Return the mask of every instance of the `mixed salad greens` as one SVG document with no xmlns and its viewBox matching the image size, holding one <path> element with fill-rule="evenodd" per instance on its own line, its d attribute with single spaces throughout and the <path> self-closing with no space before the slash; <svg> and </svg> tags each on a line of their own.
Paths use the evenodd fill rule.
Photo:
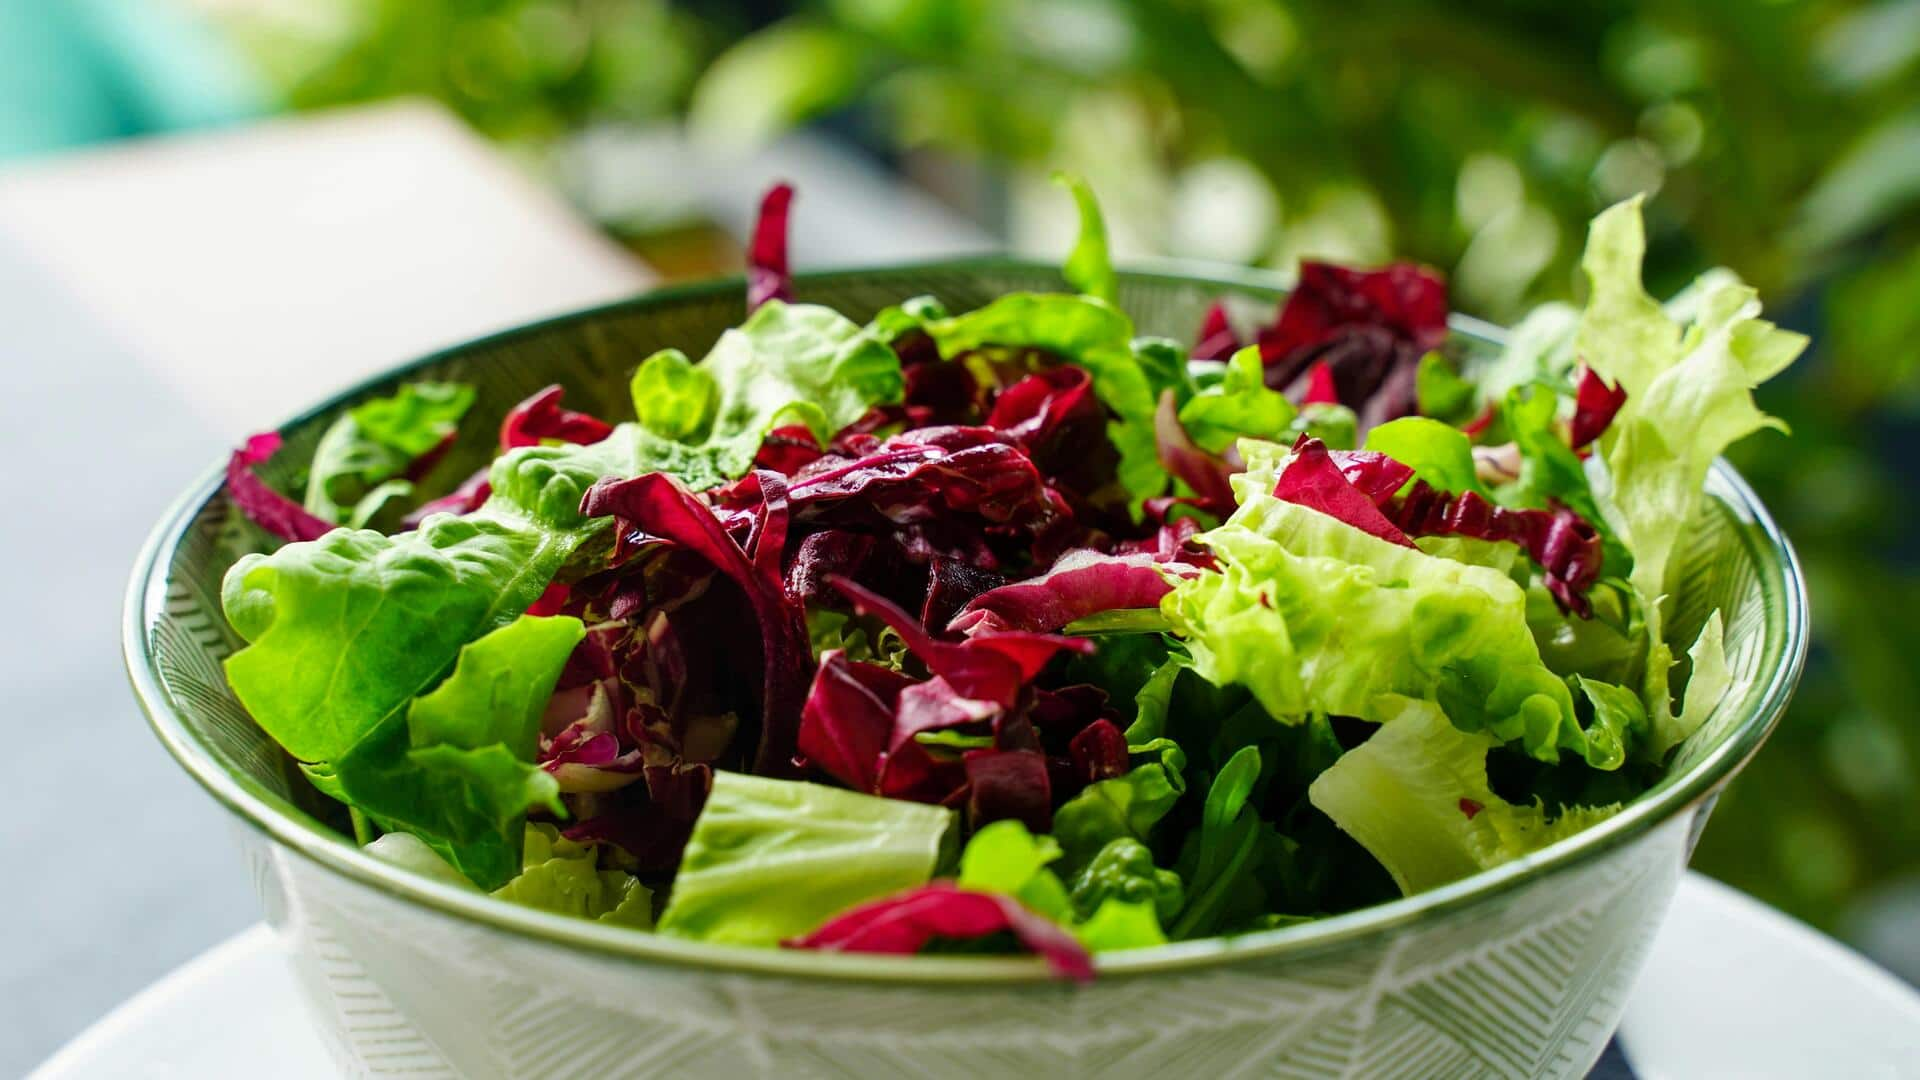
<svg viewBox="0 0 1920 1080">
<path fill-rule="evenodd" d="M 1586 307 L 1538 310 L 1488 363 L 1450 352 L 1443 281 L 1413 264 L 1366 271 L 1309 262 L 1271 324 L 1215 304 L 1191 346 L 1134 334 L 1090 191 L 1068 178 L 1083 220 L 1062 293 L 1010 293 L 967 313 L 919 296 L 862 323 L 793 298 L 785 251 L 789 189 L 769 194 L 751 250 L 747 316 L 697 363 L 672 348 L 642 360 L 631 379 L 635 418 L 618 424 L 565 408 L 557 385 L 513 407 L 499 427 L 499 456 L 464 481 L 445 475 L 449 447 L 478 410 L 469 387 L 419 382 L 344 412 L 319 441 L 298 503 L 255 473 L 279 439 L 258 435 L 231 458 L 228 491 L 248 519 L 283 546 L 239 560 L 224 580 L 226 617 L 246 643 L 226 664 L 236 695 L 375 854 L 519 904 L 703 941 L 857 952 L 1035 951 L 1072 977 L 1090 974 L 1089 953 L 1284 925 L 1424 890 L 1512 859 L 1603 819 L 1648 786 L 1730 687 L 1718 614 L 1677 657 L 1661 608 L 1711 460 L 1732 441 L 1769 424 L 1750 392 L 1793 360 L 1806 341 L 1759 319 L 1755 293 L 1720 272 L 1665 307 L 1642 289 L 1639 203 L 1615 205 L 1592 223 Z"/>
</svg>

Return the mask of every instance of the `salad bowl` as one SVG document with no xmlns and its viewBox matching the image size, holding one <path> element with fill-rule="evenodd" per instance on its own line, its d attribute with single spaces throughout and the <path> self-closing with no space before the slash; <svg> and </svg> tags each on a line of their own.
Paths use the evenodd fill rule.
<svg viewBox="0 0 1920 1080">
<path fill-rule="evenodd" d="M 187 492 L 161 522 L 136 565 L 125 614 L 124 646 L 133 687 L 158 736 L 185 770 L 229 811 L 265 916 L 284 944 L 314 1017 L 342 1067 L 354 1075 L 591 1076 L 1146 1076 L 1176 1074 L 1405 1077 L 1582 1075 L 1606 1045 L 1716 796 L 1761 745 L 1787 705 L 1806 651 L 1806 599 L 1791 547 L 1737 473 L 1718 462 L 1680 554 L 1669 640 L 1688 642 L 1719 609 L 1733 687 L 1653 787 L 1607 821 L 1499 867 L 1400 900 L 1294 926 L 1102 955 L 1092 982 L 1064 985 L 1035 957 L 853 955 L 731 947 L 649 934 L 531 910 L 413 874 L 363 852 L 339 832 L 291 759 L 253 722 L 229 689 L 220 662 L 242 644 L 220 612 L 221 579 L 248 543 L 218 468 Z M 671 346 L 696 354 L 743 317 L 742 287 L 735 281 L 675 288 L 541 323 L 434 354 L 348 391 L 281 427 L 287 452 L 261 470 L 268 482 L 286 482 L 335 416 L 412 378 L 456 380 L 476 387 L 478 417 L 495 421 L 515 402 L 555 381 L 581 409 L 612 413 L 625 398 L 634 359 Z M 961 311 L 1013 290 L 1060 288 L 1055 268 L 998 258 L 798 276 L 796 298 L 829 303 L 857 321 L 915 294 L 934 293 Z M 1185 335 L 1214 300 L 1269 309 L 1285 292 L 1271 276 L 1169 265 L 1120 273 L 1119 300 L 1145 333 Z M 1498 347 L 1494 328 L 1455 318 L 1455 346 L 1467 352 Z M 451 454 L 478 464 L 490 453 L 484 423 L 463 431 Z"/>
</svg>

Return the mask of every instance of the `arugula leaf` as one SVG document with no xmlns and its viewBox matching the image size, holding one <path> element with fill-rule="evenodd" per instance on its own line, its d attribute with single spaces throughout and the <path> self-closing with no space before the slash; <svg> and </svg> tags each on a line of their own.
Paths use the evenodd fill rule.
<svg viewBox="0 0 1920 1080">
<path fill-rule="evenodd" d="M 953 812 L 939 807 L 875 797 L 819 785 L 719 771 L 690 838 L 658 931 L 707 941 L 767 945 L 804 935 L 853 906 L 928 882 L 936 868 L 954 820 Z"/>
<path fill-rule="evenodd" d="M 1383 702 L 1383 726 L 1321 774 L 1308 789 L 1311 802 L 1370 852 L 1387 869 L 1404 894 L 1410 895 L 1503 863 L 1575 833 L 1615 813 L 1618 806 L 1568 808 L 1549 821 L 1544 807 L 1511 804 L 1495 793 L 1487 780 L 1486 757 L 1497 742 L 1484 735 L 1459 731 L 1433 703 L 1401 697 Z"/>
<path fill-rule="evenodd" d="M 481 887 L 497 887 L 518 870 L 526 809 L 541 805 L 562 813 L 557 782 L 535 764 L 540 717 L 565 662 L 585 631 L 575 618 L 524 616 L 463 648 L 452 674 L 433 690 L 416 698 L 402 715 L 397 712 L 333 763 L 335 780 L 349 803 L 375 818 L 388 831 L 404 830 L 421 838 Z"/>
<path fill-rule="evenodd" d="M 1181 861 L 1181 876 L 1188 882 L 1187 899 L 1171 936 L 1182 940 L 1211 934 L 1224 923 L 1228 909 L 1235 904 L 1237 891 L 1247 888 L 1252 882 L 1263 823 L 1248 801 L 1263 768 L 1258 750 L 1249 746 L 1237 751 L 1215 777 L 1205 800 L 1199 829 L 1191 835 Z"/>
</svg>

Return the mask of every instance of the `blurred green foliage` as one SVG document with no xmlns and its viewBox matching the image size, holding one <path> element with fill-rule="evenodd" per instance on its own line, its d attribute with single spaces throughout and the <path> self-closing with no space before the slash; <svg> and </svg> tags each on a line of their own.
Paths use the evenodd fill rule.
<svg viewBox="0 0 1920 1080">
<path fill-rule="evenodd" d="M 1762 288 L 1776 317 L 1815 336 L 1816 352 L 1764 402 L 1793 425 L 1794 438 L 1760 435 L 1737 458 L 1801 549 L 1813 594 L 1818 645 L 1798 702 L 1772 743 L 1726 797 L 1696 863 L 1744 889 L 1829 928 L 1874 887 L 1920 873 L 1920 669 L 1920 546 L 1912 464 L 1920 449 L 1920 0 L 1671 0 L 1661 3 L 1321 0 L 818 0 L 790 13 L 619 0 L 282 0 L 266 8 L 328 12 L 299 33 L 255 16 L 248 38 L 296 106 L 418 93 L 445 99 L 486 133 L 518 141 L 554 139 L 583 124 L 685 115 L 697 137 L 747 143 L 824 116 L 934 179 L 955 172 L 995 178 L 987 204 L 1017 241 L 1055 241 L 1066 227 L 1043 177 L 1056 165 L 1087 175 L 1101 192 L 1118 248 L 1291 267 L 1302 253 L 1370 262 L 1406 255 L 1448 270 L 1460 309 L 1505 321 L 1539 300 L 1572 295 L 1585 222 L 1603 204 L 1649 191 L 1652 286 L 1672 292 L 1706 266 L 1728 265 Z"/>
<path fill-rule="evenodd" d="M 595 122 L 643 122 L 669 116 L 681 106 L 692 79 L 723 40 L 740 32 L 652 0 L 197 0 L 212 9 L 293 108 L 305 109 L 407 96 L 431 97 L 446 103 L 480 131 L 495 139 L 538 145 Z"/>
</svg>

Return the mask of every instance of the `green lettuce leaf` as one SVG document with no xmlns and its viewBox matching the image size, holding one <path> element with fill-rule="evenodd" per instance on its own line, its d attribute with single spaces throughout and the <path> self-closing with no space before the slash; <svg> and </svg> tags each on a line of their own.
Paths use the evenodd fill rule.
<svg viewBox="0 0 1920 1080">
<path fill-rule="evenodd" d="M 1085 865 L 1115 839 L 1129 839 L 1143 842 L 1150 839 L 1154 826 L 1170 811 L 1182 793 L 1177 771 L 1171 773 L 1165 761 L 1138 765 L 1122 776 L 1094 782 L 1068 800 L 1055 812 L 1054 831 L 1071 871 Z M 1150 743 L 1133 752 L 1151 753 L 1164 749 Z"/>
<path fill-rule="evenodd" d="M 1691 674 L 1686 687 L 1684 705 L 1679 714 L 1655 726 L 1650 737 L 1650 752 L 1656 760 L 1700 730 L 1732 687 L 1735 680 L 1725 655 L 1722 613 L 1717 610 L 1712 613 L 1689 651 Z"/>
<path fill-rule="evenodd" d="M 648 357 L 636 371 L 632 383 L 640 431 L 682 448 L 671 454 L 640 439 L 641 457 L 666 457 L 672 463 L 640 471 L 670 471 L 695 491 L 714 486 L 747 472 L 767 433 L 782 424 L 805 424 L 822 445 L 874 405 L 898 402 L 903 386 L 898 357 L 884 341 L 827 307 L 771 301 L 756 309 L 740 327 L 726 331 L 697 366 L 677 350 L 667 349 Z"/>
<path fill-rule="evenodd" d="M 1313 805 L 1372 853 L 1407 896 L 1447 883 L 1529 853 L 1613 815 L 1619 807 L 1569 808 L 1550 821 L 1543 807 L 1511 804 L 1494 793 L 1487 779 L 1486 758 L 1496 741 L 1483 735 L 1460 731 L 1430 702 L 1398 697 L 1384 704 L 1382 725 L 1367 741 L 1342 756 L 1313 783 L 1308 794 Z"/>
<path fill-rule="evenodd" d="M 577 618 L 524 616 L 462 648 L 452 674 L 437 687 L 413 700 L 403 715 L 397 712 L 333 763 L 336 782 L 350 804 L 372 816 L 384 829 L 414 833 L 480 886 L 497 887 L 518 871 L 526 810 L 537 805 L 562 813 L 557 782 L 535 763 L 541 715 L 567 658 L 585 633 Z"/>
<path fill-rule="evenodd" d="M 734 944 L 769 945 L 805 934 L 852 906 L 928 882 L 939 864 L 955 815 L 944 808 L 870 796 L 810 783 L 778 780 L 723 771 L 715 773 L 712 789 L 692 833 L 659 926 L 660 933 Z"/>
<path fill-rule="evenodd" d="M 1155 906 L 1151 901 L 1130 901 L 1114 897 L 1106 899 L 1090 918 L 1070 929 L 1088 950 L 1097 953 L 1161 945 L 1168 942 Z"/>
<path fill-rule="evenodd" d="M 1134 904 L 1144 903 L 1156 917 L 1156 928 L 1171 922 L 1180 912 L 1185 903 L 1185 893 L 1179 873 L 1155 865 L 1152 851 L 1139 840 L 1124 836 L 1111 839 L 1072 878 L 1070 894 L 1074 908 L 1093 917 L 1114 900 Z"/>
<path fill-rule="evenodd" d="M 598 847 L 567 840 L 552 825 L 536 824 L 526 827 L 522 872 L 493 892 L 494 896 L 523 906 L 564 915 L 646 930 L 652 928 L 652 893 L 633 875 L 617 869 L 600 869 L 597 865 Z"/>
<path fill-rule="evenodd" d="M 1182 580 L 1162 602 L 1162 611 L 1188 644 L 1196 670 L 1213 683 L 1245 685 L 1274 717 L 1296 721 L 1312 712 L 1378 720 L 1382 695 L 1403 695 L 1436 701 L 1464 731 L 1486 730 L 1503 741 L 1520 740 L 1534 757 L 1553 761 L 1562 747 L 1584 752 L 1585 743 L 1566 684 L 1543 665 L 1526 618 L 1526 594 L 1512 579 L 1495 570 L 1436 557 L 1373 537 L 1334 518 L 1265 494 L 1279 465 L 1274 447 L 1244 442 L 1250 468 L 1236 480 L 1243 503 L 1227 524 L 1200 536 L 1219 559 L 1219 569 Z"/>
<path fill-rule="evenodd" d="M 1416 369 L 1416 400 L 1419 414 L 1455 423 L 1470 421 L 1473 417 L 1478 389 L 1474 382 L 1458 373 L 1444 355 L 1437 351 L 1430 351 L 1422 356 Z"/>
<path fill-rule="evenodd" d="M 1117 281 L 1111 261 L 1105 225 L 1098 203 L 1089 185 L 1081 177 L 1057 171 L 1052 179 L 1068 190 L 1074 198 L 1080 221 L 1079 237 L 1064 263 L 1063 274 L 1069 284 L 1079 292 L 1113 305 L 1118 305 Z"/>
<path fill-rule="evenodd" d="M 973 833 L 962 853 L 957 884 L 963 888 L 1003 894 L 1019 899 L 1026 907 L 1066 925 L 1075 919 L 1075 911 L 1063 882 L 1049 866 L 1062 856 L 1061 846 L 1050 836 L 1034 837 L 1020 821 L 1007 819 L 990 823 Z"/>
<path fill-rule="evenodd" d="M 1266 387 L 1258 346 L 1249 346 L 1236 352 L 1228 361 L 1221 380 L 1198 391 L 1179 408 L 1178 419 L 1192 440 L 1210 453 L 1219 454 L 1243 437 L 1279 440 L 1286 436 L 1300 413 L 1282 394 Z"/>
<path fill-rule="evenodd" d="M 397 526 L 401 512 L 413 502 L 414 485 L 400 478 L 415 459 L 437 447 L 451 434 L 474 400 L 473 388 L 461 384 L 426 382 L 403 385 L 394 395 L 365 402 L 340 415 L 322 435 L 309 468 L 304 508 L 325 520 L 355 528 Z"/>
<path fill-rule="evenodd" d="M 1444 492 L 1454 493 L 1469 492 L 1486 493 L 1478 478 L 1473 459 L 1471 442 L 1466 434 L 1446 423 L 1425 417 L 1404 417 L 1377 426 L 1368 433 L 1364 449 L 1383 453 L 1414 470 L 1415 477 Z"/>
<path fill-rule="evenodd" d="M 1002 820 L 986 825 L 973 835 L 962 854 L 957 884 L 962 888 L 1010 896 L 1070 930 L 1092 951 L 1107 951 L 1165 943 L 1162 921 L 1179 910 L 1181 893 L 1178 876 L 1154 867 L 1148 849 L 1132 840 L 1117 841 L 1110 857 L 1106 851 L 1076 877 L 1071 896 L 1054 868 L 1063 851 L 1051 836 L 1033 836 L 1020 821 Z"/>
</svg>

